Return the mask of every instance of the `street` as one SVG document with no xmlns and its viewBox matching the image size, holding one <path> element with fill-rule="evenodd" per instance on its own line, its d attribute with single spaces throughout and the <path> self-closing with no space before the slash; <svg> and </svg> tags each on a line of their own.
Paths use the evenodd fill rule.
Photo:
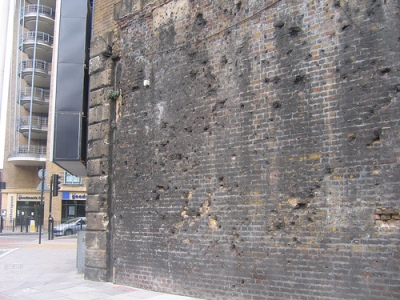
<svg viewBox="0 0 400 300">
<path fill-rule="evenodd" d="M 87 300 L 94 299 L 110 300 L 115 299 L 122 300 L 126 299 L 135 300 L 141 299 L 156 300 L 196 300 L 195 298 L 166 294 L 113 284 L 108 282 L 97 282 L 85 280 L 83 274 L 79 274 L 76 267 L 77 245 L 77 236 L 56 238 L 49 241 L 46 236 L 38 244 L 38 235 L 0 235 L 0 299 L 26 299 L 83 299 Z"/>
</svg>

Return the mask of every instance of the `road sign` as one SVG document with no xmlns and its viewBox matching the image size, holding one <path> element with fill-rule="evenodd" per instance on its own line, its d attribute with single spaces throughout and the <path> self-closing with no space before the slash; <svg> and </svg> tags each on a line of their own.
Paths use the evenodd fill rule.
<svg viewBox="0 0 400 300">
<path fill-rule="evenodd" d="M 46 178 L 48 174 L 46 169 L 40 169 L 38 172 L 39 179 L 40 178 L 44 178 L 42 177 Z"/>
<path fill-rule="evenodd" d="M 44 192 L 48 192 L 50 191 L 49 187 L 46 183 L 45 181 L 43 184 L 43 190 Z M 38 186 L 36 190 L 38 191 L 42 191 L 42 181 L 41 181 Z"/>
</svg>

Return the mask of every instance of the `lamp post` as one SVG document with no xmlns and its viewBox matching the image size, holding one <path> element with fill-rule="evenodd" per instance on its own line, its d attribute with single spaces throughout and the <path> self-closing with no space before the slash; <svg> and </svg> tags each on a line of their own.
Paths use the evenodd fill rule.
<svg viewBox="0 0 400 300">
<path fill-rule="evenodd" d="M 39 184 L 37 188 L 37 190 L 41 192 L 40 210 L 39 227 L 39 244 L 41 244 L 42 225 L 44 218 L 44 193 L 45 191 L 49 191 L 49 187 L 45 183 L 45 179 L 47 176 L 47 172 L 45 168 L 45 165 L 43 165 L 43 168 L 39 170 L 38 175 L 40 179 L 41 177 L 41 181 Z"/>
<path fill-rule="evenodd" d="M 2 190 L 6 188 L 6 183 L 4 182 L 2 182 L 2 171 L 0 171 L 0 233 L 2 233 L 3 227 L 3 223 L 2 206 Z"/>
</svg>

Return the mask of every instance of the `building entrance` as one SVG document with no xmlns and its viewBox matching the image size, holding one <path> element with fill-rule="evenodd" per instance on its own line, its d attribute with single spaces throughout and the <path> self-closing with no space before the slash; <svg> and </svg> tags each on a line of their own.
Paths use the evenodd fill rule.
<svg viewBox="0 0 400 300">
<path fill-rule="evenodd" d="M 18 201 L 17 203 L 16 220 L 16 226 L 29 224 L 30 221 L 33 220 L 35 221 L 35 226 L 39 225 L 40 213 L 40 201 Z"/>
</svg>

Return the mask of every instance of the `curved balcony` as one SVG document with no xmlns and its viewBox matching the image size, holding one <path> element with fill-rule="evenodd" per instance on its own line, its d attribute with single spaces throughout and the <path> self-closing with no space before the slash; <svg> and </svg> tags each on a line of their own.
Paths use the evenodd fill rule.
<svg viewBox="0 0 400 300">
<path fill-rule="evenodd" d="M 56 5 L 56 0 L 30 0 L 29 2 L 32 4 L 38 4 L 39 1 L 41 5 L 44 5 L 50 7 L 54 9 Z"/>
<path fill-rule="evenodd" d="M 50 87 L 51 63 L 41 60 L 36 60 L 31 59 L 27 60 L 21 61 L 20 72 L 19 74 L 29 85 L 37 87 L 48 88 Z"/>
<path fill-rule="evenodd" d="M 29 137 L 29 133 L 31 138 L 32 139 L 39 139 L 43 140 L 47 139 L 48 119 L 49 118 L 45 117 L 32 116 L 32 118 L 28 116 L 24 116 L 19 118 L 19 124 L 18 128 L 19 132 L 23 134 L 25 137 Z"/>
<path fill-rule="evenodd" d="M 38 31 L 47 33 L 52 34 L 54 30 L 54 20 L 55 16 L 54 11 L 51 7 L 44 5 L 33 4 L 25 6 L 23 13 L 23 16 L 21 20 L 21 24 L 25 27 L 31 31 Z M 38 24 L 36 26 L 36 20 Z"/>
<path fill-rule="evenodd" d="M 27 145 L 21 145 L 15 149 L 14 149 L 13 153 L 8 156 L 7 160 L 15 165 L 22 166 L 42 166 L 45 161 L 46 163 L 46 146 L 32 146 L 28 147 Z"/>
<path fill-rule="evenodd" d="M 32 112 L 37 113 L 48 113 L 49 105 L 50 91 L 47 89 L 38 88 L 34 87 L 25 87 L 20 90 L 19 104 L 23 106 L 28 111 L 32 110 Z"/>
<path fill-rule="evenodd" d="M 41 32 L 30 31 L 23 34 L 20 39 L 20 47 L 19 45 L 20 50 L 27 54 L 31 59 L 36 54 L 36 58 L 41 60 L 48 61 L 52 61 L 52 54 L 53 36 L 47 33 Z M 35 54 L 35 47 L 37 49 Z"/>
</svg>

